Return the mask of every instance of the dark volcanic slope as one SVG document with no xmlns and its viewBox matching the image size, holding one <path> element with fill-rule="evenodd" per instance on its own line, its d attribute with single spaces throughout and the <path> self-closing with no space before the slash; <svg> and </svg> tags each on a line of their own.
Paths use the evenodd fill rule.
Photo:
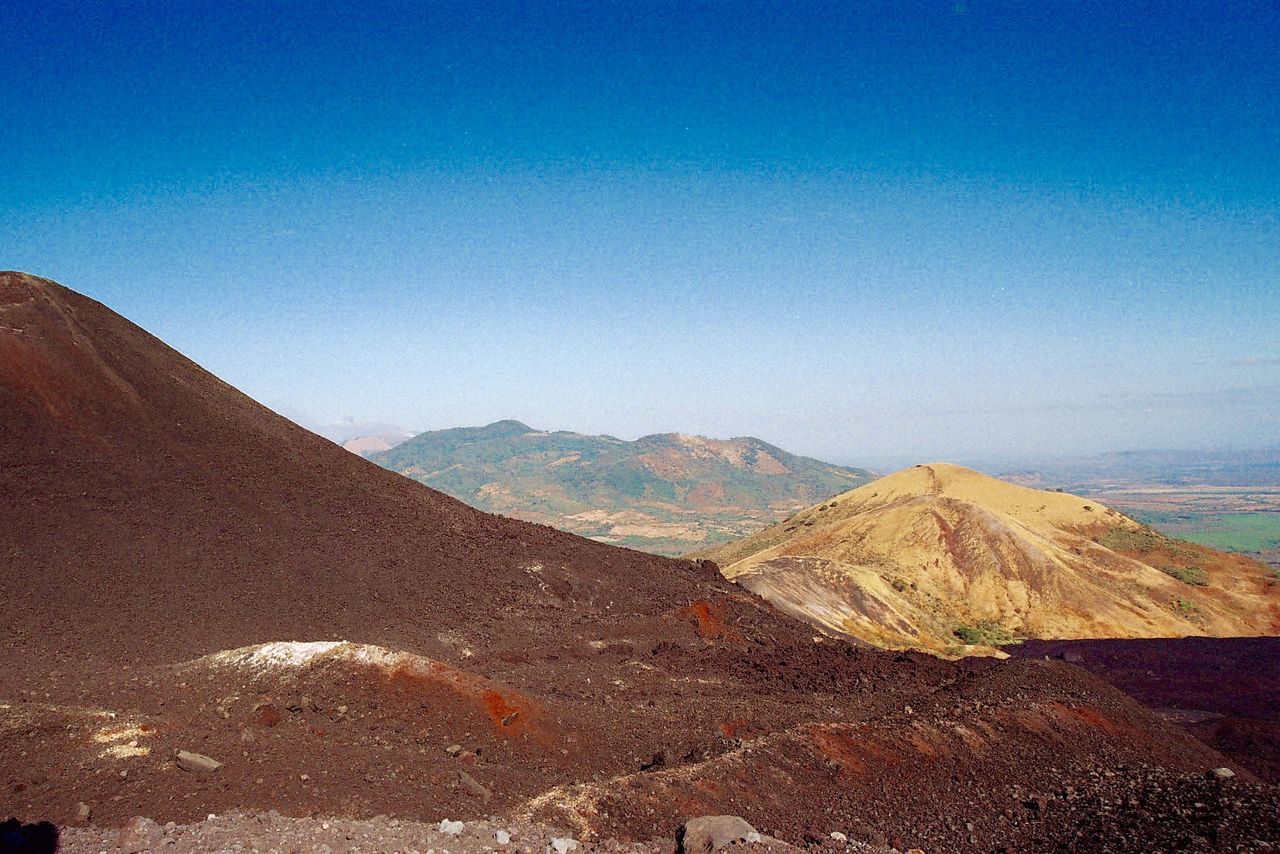
<svg viewBox="0 0 1280 854">
<path fill-rule="evenodd" d="M 112 827 L 137 814 L 181 822 L 237 808 L 299 815 L 394 816 L 425 820 L 523 814 L 589 835 L 671 838 L 681 818 L 704 812 L 738 812 L 794 843 L 841 832 L 933 850 L 1085 850 L 1073 840 L 1118 838 L 1201 839 L 1214 849 L 1279 838 L 1274 792 L 1244 772 L 1226 784 L 1205 782 L 1204 770 L 1227 760 L 1110 687 L 1065 663 L 949 663 L 919 655 L 891 655 L 824 639 L 698 565 L 612 548 L 538 526 L 486 515 L 352 455 L 267 411 L 104 307 L 44 279 L 0 273 L 0 651 L 0 816 L 71 823 L 88 808 L 95 823 Z M 195 751 L 223 764 L 202 774 L 176 751 Z"/>
<path fill-rule="evenodd" d="M 0 478 L 4 600 L 0 614 L 7 648 L 32 672 L 61 657 L 63 669 L 107 661 L 169 662 L 218 649 L 277 639 L 347 638 L 449 657 L 460 647 L 527 646 L 572 634 L 594 635 L 623 618 L 673 609 L 702 587 L 720 586 L 691 572 L 690 565 L 598 545 L 548 528 L 487 515 L 345 452 L 264 408 L 101 305 L 47 280 L 12 273 L 0 275 Z"/>
</svg>

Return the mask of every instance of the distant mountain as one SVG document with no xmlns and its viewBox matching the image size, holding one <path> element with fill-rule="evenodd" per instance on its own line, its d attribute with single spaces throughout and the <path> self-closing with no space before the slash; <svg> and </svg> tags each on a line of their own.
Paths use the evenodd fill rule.
<svg viewBox="0 0 1280 854">
<path fill-rule="evenodd" d="M 718 562 L 724 574 L 787 612 L 836 632 L 881 646 L 958 652 L 961 646 L 990 646 L 1016 638 L 1111 638 L 1262 635 L 1280 633 L 1280 582 L 1269 569 L 1248 558 L 1169 538 L 1090 499 L 1020 487 L 955 465 L 935 464 L 906 469 L 813 507 L 742 542 L 695 553 Z"/>
<path fill-rule="evenodd" d="M 346 450 L 366 457 L 389 450 L 408 438 L 410 434 L 390 434 L 363 436 L 353 438 L 341 443 L 342 447 Z"/>
<path fill-rule="evenodd" d="M 375 422 L 359 422 L 349 418 L 342 421 L 315 429 L 314 432 L 329 439 L 349 451 L 367 457 L 376 453 L 388 450 L 412 436 L 411 432 L 394 425 Z"/>
<path fill-rule="evenodd" d="M 426 432 L 370 459 L 482 509 L 560 528 L 602 541 L 670 555 L 746 536 L 811 503 L 864 484 L 873 477 L 869 472 L 796 456 L 751 437 L 719 440 L 680 434 L 656 434 L 633 441 L 567 432 L 542 432 L 517 421 L 506 420 L 480 427 Z"/>
</svg>

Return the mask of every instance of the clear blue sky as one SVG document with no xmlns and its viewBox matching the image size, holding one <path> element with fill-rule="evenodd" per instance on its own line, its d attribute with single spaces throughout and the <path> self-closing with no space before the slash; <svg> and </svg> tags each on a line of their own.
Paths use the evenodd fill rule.
<svg viewBox="0 0 1280 854">
<path fill-rule="evenodd" d="M 763 437 L 790 449 L 848 462 L 1049 455 L 1144 447 L 1258 446 L 1280 441 L 1280 3 L 468 3 L 166 3 L 8 3 L 0 13 L 0 266 L 45 274 L 107 303 L 261 401 L 312 426 L 351 416 L 423 429 L 514 417 L 538 426 L 633 436 L 663 430 Z"/>
</svg>

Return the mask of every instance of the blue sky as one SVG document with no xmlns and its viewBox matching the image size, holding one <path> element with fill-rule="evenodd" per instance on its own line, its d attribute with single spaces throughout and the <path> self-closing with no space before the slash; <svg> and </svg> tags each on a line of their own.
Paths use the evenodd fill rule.
<svg viewBox="0 0 1280 854">
<path fill-rule="evenodd" d="M 1131 448 L 1260 446 L 1280 443 L 1280 13 L 1277 3 L 486 3 L 216 4 L 9 4 L 0 15 L 9 46 L 0 57 L 0 266 L 44 274 L 103 301 L 261 401 L 311 426 L 351 417 L 423 430 L 514 417 L 538 426 L 633 436 L 661 430 L 761 437 L 801 452 L 854 463 L 1023 458 Z"/>
</svg>

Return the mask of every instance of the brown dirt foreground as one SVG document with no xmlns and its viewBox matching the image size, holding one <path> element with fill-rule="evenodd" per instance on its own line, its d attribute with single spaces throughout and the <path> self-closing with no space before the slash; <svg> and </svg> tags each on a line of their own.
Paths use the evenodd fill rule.
<svg viewBox="0 0 1280 854">
<path fill-rule="evenodd" d="M 0 273 L 0 751 L 0 818 L 57 824 L 69 845 L 110 841 L 84 825 L 112 829 L 140 816 L 175 825 L 167 839 L 217 846 L 218 823 L 179 833 L 177 826 L 235 813 L 280 829 L 341 851 L 322 826 L 385 815 L 398 822 L 528 821 L 593 846 L 671 840 L 686 818 L 737 813 L 766 835 L 803 847 L 831 846 L 833 831 L 858 844 L 933 852 L 1131 850 L 1135 838 L 1166 850 L 1261 850 L 1280 841 L 1277 792 L 1237 765 L 1232 780 L 1204 777 L 1230 761 L 1109 685 L 1062 661 L 947 662 L 921 655 L 883 653 L 820 637 L 704 566 L 611 548 L 546 528 L 483 514 L 350 454 L 264 409 L 102 306 L 44 279 Z M 201 772 L 179 750 L 209 756 L 218 766 Z"/>
<path fill-rule="evenodd" d="M 674 841 L 582 843 L 556 833 L 552 829 L 527 822 L 492 819 L 468 822 L 419 823 L 384 816 L 363 820 L 292 818 L 273 812 L 254 814 L 232 813 L 185 825 L 151 826 L 150 831 L 157 847 L 169 854 L 233 851 L 294 852 L 364 852 L 435 851 L 462 854 L 497 851 L 512 854 L 546 854 L 599 852 L 603 854 L 673 854 Z M 61 836 L 59 850 L 70 852 L 113 851 L 119 847 L 121 831 L 85 828 L 66 830 Z M 781 841 L 767 838 L 759 843 L 730 845 L 729 854 L 739 849 L 757 854 L 794 854 L 798 849 Z M 871 845 L 851 849 L 864 854 L 879 854 Z"/>
</svg>

